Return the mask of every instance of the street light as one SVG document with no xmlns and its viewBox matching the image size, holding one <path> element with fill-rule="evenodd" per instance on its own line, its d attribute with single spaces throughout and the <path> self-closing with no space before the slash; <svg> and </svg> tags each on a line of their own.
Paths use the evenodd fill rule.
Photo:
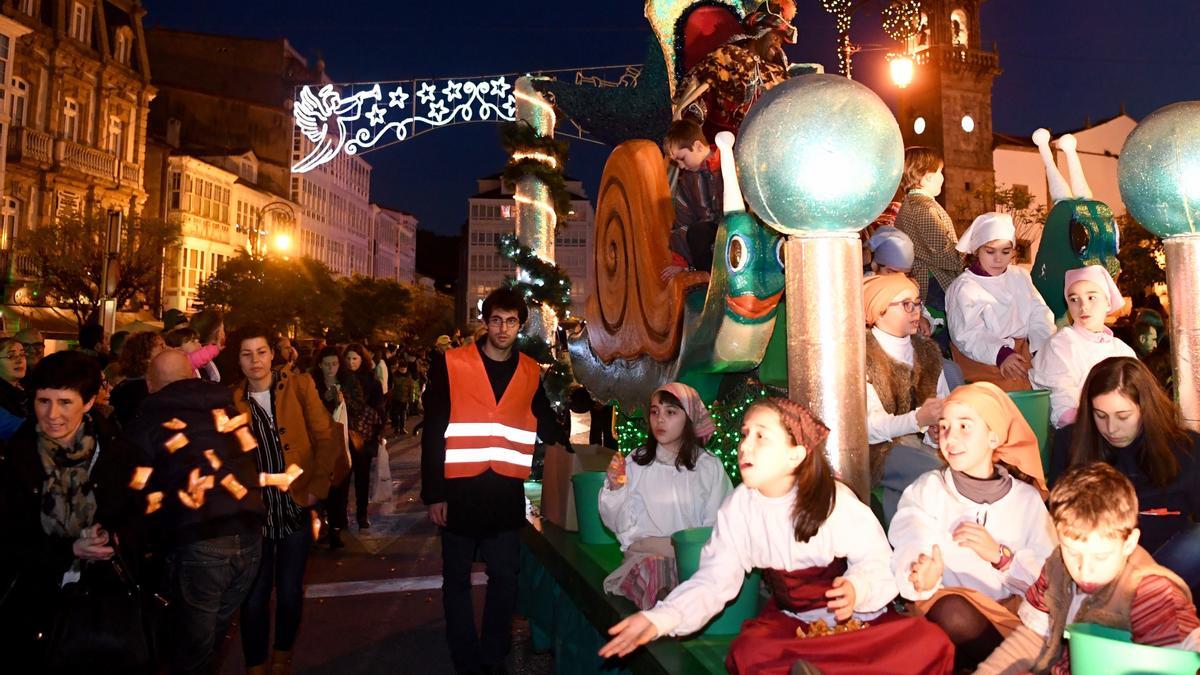
<svg viewBox="0 0 1200 675">
<path fill-rule="evenodd" d="M 292 245 L 292 239 L 288 234 L 284 233 L 275 234 L 273 245 L 274 250 L 286 256 L 290 252 Z"/>
<path fill-rule="evenodd" d="M 895 85 L 900 88 L 904 88 L 911 84 L 914 74 L 914 65 L 912 59 L 905 55 L 894 55 L 889 62 L 889 68 L 892 80 Z"/>
<path fill-rule="evenodd" d="M 253 258 L 258 259 L 265 257 L 266 238 L 270 233 L 264 226 L 264 215 L 270 211 L 277 211 L 286 213 L 289 221 L 295 222 L 295 215 L 290 203 L 278 200 L 269 203 L 257 210 L 255 224 L 251 226 L 239 224 L 235 225 L 236 232 L 247 234 L 249 252 Z M 277 233 L 273 247 L 278 251 L 285 252 L 291 248 L 291 237 L 285 233 Z"/>
</svg>

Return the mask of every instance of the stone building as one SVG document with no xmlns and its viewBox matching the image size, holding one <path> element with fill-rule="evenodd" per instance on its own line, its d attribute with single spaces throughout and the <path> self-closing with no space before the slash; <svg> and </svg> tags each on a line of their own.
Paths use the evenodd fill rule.
<svg viewBox="0 0 1200 675">
<path fill-rule="evenodd" d="M 32 272 L 28 262 L 12 262 L 11 242 L 23 229 L 41 226 L 61 218 L 94 216 L 114 209 L 130 217 L 140 213 L 147 198 L 142 177 L 145 155 L 149 106 L 155 95 L 141 22 L 146 11 L 138 0 L 19 0 L 4 2 L 0 12 L 29 32 L 18 38 L 10 60 L 5 64 L 7 128 L 6 163 L 3 180 L 4 233 L 0 238 L 5 270 L 23 278 Z M 19 284 L 10 284 L 5 300 L 11 300 L 21 289 Z"/>
</svg>

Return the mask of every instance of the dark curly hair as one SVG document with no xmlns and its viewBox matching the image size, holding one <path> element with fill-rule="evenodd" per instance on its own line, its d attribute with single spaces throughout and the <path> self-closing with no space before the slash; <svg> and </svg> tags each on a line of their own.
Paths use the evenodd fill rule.
<svg viewBox="0 0 1200 675">
<path fill-rule="evenodd" d="M 128 338 L 123 345 L 119 360 L 122 376 L 129 378 L 140 378 L 145 376 L 155 346 L 165 346 L 162 336 L 158 333 L 148 331 L 135 333 Z"/>
</svg>

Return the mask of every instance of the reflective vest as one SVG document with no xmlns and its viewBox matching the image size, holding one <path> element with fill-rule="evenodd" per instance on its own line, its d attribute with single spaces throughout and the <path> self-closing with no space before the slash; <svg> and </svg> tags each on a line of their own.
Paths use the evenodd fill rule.
<svg viewBox="0 0 1200 675">
<path fill-rule="evenodd" d="M 478 347 L 471 343 L 445 353 L 450 395 L 450 418 L 445 434 L 446 448 L 444 470 L 446 479 L 475 477 L 489 469 L 501 475 L 524 480 L 530 476 L 537 426 L 537 421 L 531 409 L 532 400 L 539 385 L 540 370 L 534 359 L 519 353 L 517 367 L 499 402 L 497 402 Z"/>
</svg>

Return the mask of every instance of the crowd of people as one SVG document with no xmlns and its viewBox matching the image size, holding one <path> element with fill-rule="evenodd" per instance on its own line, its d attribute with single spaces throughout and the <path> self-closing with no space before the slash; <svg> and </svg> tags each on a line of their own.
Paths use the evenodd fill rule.
<svg viewBox="0 0 1200 675">
<path fill-rule="evenodd" d="M 189 318 L 168 312 L 163 329 L 105 335 L 98 325 L 83 326 L 72 348 L 47 355 L 43 336 L 32 327 L 0 340 L 0 523 L 7 543 L 0 552 L 0 640 L 10 664 L 36 672 L 212 672 L 223 637 L 239 611 L 244 663 L 248 673 L 289 673 L 302 612 L 304 567 L 315 540 L 340 549 L 353 486 L 358 530 L 368 530 L 371 468 L 390 436 L 408 435 L 407 415 L 421 413 L 420 394 L 427 384 L 430 348 L 403 350 L 392 344 L 302 344 L 250 323 L 226 335 L 223 314 L 206 310 Z"/>
</svg>

